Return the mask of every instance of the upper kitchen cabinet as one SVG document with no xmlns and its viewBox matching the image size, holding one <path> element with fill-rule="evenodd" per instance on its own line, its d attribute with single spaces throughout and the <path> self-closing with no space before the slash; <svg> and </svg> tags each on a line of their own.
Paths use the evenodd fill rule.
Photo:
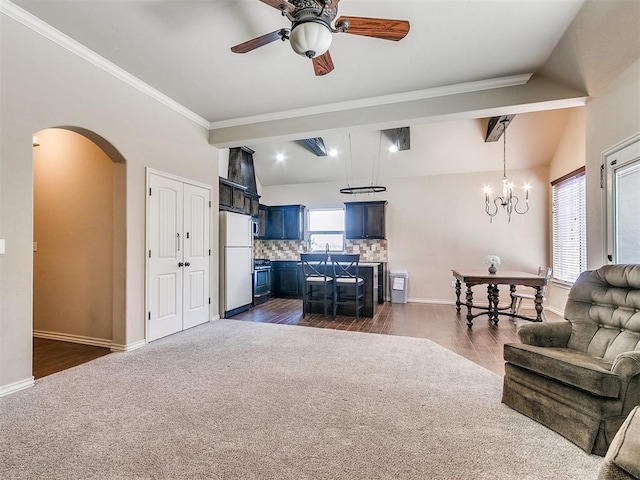
<svg viewBox="0 0 640 480">
<path fill-rule="evenodd" d="M 267 210 L 267 217 L 266 238 L 272 240 L 304 240 L 304 229 L 305 205 L 285 205 L 283 206 L 270 206 Z"/>
<path fill-rule="evenodd" d="M 237 213 L 245 213 L 245 193 L 248 188 L 244 186 L 220 177 L 219 180 L 219 209 L 230 211 Z"/>
<path fill-rule="evenodd" d="M 246 191 L 244 201 L 244 212 L 249 215 L 250 215 L 256 219 L 258 219 L 259 215 L 259 201 L 260 197 L 256 194 Z"/>
<path fill-rule="evenodd" d="M 383 239 L 386 237 L 385 220 L 385 209 L 386 201 L 374 201 L 370 202 L 345 202 L 345 233 L 347 239 Z"/>
<path fill-rule="evenodd" d="M 258 214 L 258 239 L 267 239 L 267 233 L 268 215 L 269 207 L 265 205 L 259 203 Z"/>
</svg>

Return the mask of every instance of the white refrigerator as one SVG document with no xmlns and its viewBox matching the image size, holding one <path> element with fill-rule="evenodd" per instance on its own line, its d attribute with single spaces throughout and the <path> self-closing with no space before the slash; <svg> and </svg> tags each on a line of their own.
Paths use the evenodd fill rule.
<svg viewBox="0 0 640 480">
<path fill-rule="evenodd" d="M 250 216 L 220 210 L 219 215 L 220 247 L 220 314 L 221 318 L 227 318 L 250 308 L 253 299 L 252 286 L 253 260 L 253 241 L 252 220 Z"/>
</svg>

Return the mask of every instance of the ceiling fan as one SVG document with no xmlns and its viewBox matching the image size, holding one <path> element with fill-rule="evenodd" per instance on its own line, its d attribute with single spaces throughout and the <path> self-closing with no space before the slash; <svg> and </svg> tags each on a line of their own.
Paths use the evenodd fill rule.
<svg viewBox="0 0 640 480">
<path fill-rule="evenodd" d="M 334 68 L 332 59 L 328 50 L 332 40 L 332 33 L 346 33 L 389 40 L 398 41 L 405 37 L 409 31 L 410 26 L 408 21 L 387 19 L 347 16 L 342 16 L 336 19 L 339 0 L 259 0 L 277 9 L 291 22 L 291 27 L 278 30 L 252 39 L 232 47 L 231 51 L 235 53 L 246 53 L 277 40 L 289 40 L 294 52 L 312 59 L 315 75 L 321 76 L 331 72 Z"/>
</svg>

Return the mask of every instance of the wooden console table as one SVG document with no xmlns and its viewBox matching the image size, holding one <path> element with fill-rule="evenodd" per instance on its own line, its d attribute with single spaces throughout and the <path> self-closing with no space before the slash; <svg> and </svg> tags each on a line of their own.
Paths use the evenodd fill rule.
<svg viewBox="0 0 640 480">
<path fill-rule="evenodd" d="M 543 300 L 542 288 L 548 282 L 545 278 L 532 273 L 507 271 L 490 274 L 486 271 L 453 269 L 452 273 L 456 280 L 456 309 L 459 314 L 462 304 L 467 306 L 467 324 L 470 329 L 473 324 L 473 319 L 482 315 L 487 315 L 497 325 L 499 314 L 535 321 L 542 322 Z M 535 300 L 536 318 L 534 319 L 524 316 L 510 313 L 511 304 L 507 307 L 499 308 L 499 285 L 509 285 L 510 291 L 510 298 L 512 302 L 516 286 L 521 285 L 535 288 Z M 473 295 L 472 286 L 487 284 L 488 306 L 477 306 L 473 304 Z M 466 284 L 466 302 L 460 302 L 461 283 Z M 473 308 L 483 310 L 481 313 L 472 314 Z"/>
</svg>

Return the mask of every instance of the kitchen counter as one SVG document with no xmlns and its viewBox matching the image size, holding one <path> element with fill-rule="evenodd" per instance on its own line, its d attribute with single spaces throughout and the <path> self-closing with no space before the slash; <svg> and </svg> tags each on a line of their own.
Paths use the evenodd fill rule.
<svg viewBox="0 0 640 480">
<path fill-rule="evenodd" d="M 360 262 L 358 267 L 372 267 L 377 268 L 382 262 Z M 301 262 L 299 258 L 297 259 L 285 259 L 271 260 L 272 263 L 281 262 L 296 262 L 300 264 Z"/>
<path fill-rule="evenodd" d="M 304 281 L 302 273 L 300 258 L 288 260 L 271 260 L 274 267 L 274 296 L 288 298 L 302 298 L 302 292 Z M 377 306 L 379 302 L 378 288 L 379 288 L 378 278 L 379 262 L 366 262 L 364 263 L 359 263 L 359 268 L 358 275 L 365 280 L 365 298 L 362 312 L 362 316 L 373 318 L 375 315 Z M 349 306 L 340 306 L 338 310 L 338 315 L 346 315 L 353 316 L 354 312 L 349 310 Z M 287 274 L 294 266 L 297 267 L 297 281 L 291 279 L 291 275 Z M 321 305 L 316 305 L 319 311 L 314 313 L 320 313 Z M 295 287 L 294 283 L 299 283 L 299 286 Z M 284 286 L 278 284 L 284 282 Z"/>
</svg>

